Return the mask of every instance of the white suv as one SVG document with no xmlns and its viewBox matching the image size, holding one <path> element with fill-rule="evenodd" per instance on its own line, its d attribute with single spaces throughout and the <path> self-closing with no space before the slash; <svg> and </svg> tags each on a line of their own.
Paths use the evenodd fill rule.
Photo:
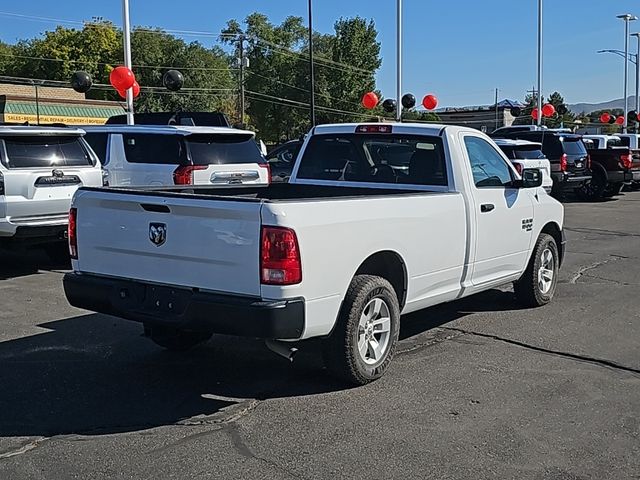
<svg viewBox="0 0 640 480">
<path fill-rule="evenodd" d="M 75 128 L 1 125 L 0 130 L 0 247 L 8 248 L 33 244 L 49 244 L 62 253 L 67 249 L 61 241 L 65 239 L 68 221 L 68 215 L 71 199 L 77 188 L 81 186 L 102 186 L 102 173 L 97 157 L 82 137 L 85 131 Z"/>
<path fill-rule="evenodd" d="M 253 132 L 224 127 L 189 126 L 106 125 L 85 128 L 87 133 L 85 138 L 99 158 L 105 171 L 105 180 L 111 186 L 158 186 L 196 184 L 220 185 L 239 184 L 270 184 L 269 164 L 260 152 Z"/>
</svg>

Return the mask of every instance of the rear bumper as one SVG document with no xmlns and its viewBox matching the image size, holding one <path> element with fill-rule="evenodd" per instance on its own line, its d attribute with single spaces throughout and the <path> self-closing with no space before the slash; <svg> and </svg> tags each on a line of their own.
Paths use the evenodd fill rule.
<svg viewBox="0 0 640 480">
<path fill-rule="evenodd" d="M 208 293 L 181 287 L 159 286 L 137 281 L 116 279 L 94 275 L 70 273 L 65 275 L 63 282 L 66 296 L 70 304 L 79 308 L 149 324 L 163 325 L 188 330 L 251 337 L 274 339 L 298 339 L 303 335 L 305 319 L 305 306 L 304 299 L 300 298 L 281 300 L 264 300 L 234 295 Z"/>
<path fill-rule="evenodd" d="M 629 183 L 635 180 L 640 180 L 640 170 L 626 171 L 621 170 L 619 171 L 608 171 L 607 174 L 608 183 Z"/>
<path fill-rule="evenodd" d="M 591 180 L 592 176 L 590 175 L 573 175 L 565 173 L 557 172 L 553 172 L 551 175 L 553 179 L 554 185 L 555 188 L 564 189 L 574 189 Z"/>
<path fill-rule="evenodd" d="M 5 219 L 0 219 L 0 240 L 18 243 L 22 245 L 66 240 L 67 236 L 67 224 L 35 225 L 22 225 L 14 223 Z"/>
</svg>

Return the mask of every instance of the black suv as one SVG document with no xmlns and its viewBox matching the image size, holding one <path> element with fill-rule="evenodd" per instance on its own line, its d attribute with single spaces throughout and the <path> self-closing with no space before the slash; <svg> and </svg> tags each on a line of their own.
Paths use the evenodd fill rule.
<svg viewBox="0 0 640 480">
<path fill-rule="evenodd" d="M 549 159 L 551 166 L 551 175 L 553 182 L 552 195 L 559 196 L 569 190 L 579 190 L 582 186 L 591 181 L 592 175 L 590 168 L 590 159 L 584 144 L 579 135 L 549 130 L 541 130 L 537 131 L 519 131 L 506 134 L 504 138 L 512 138 L 532 141 L 541 143 L 544 155 Z"/>
</svg>

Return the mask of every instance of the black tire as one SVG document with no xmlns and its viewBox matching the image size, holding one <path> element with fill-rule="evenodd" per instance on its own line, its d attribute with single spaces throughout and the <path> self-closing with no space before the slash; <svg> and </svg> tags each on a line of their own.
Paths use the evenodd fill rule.
<svg viewBox="0 0 640 480">
<path fill-rule="evenodd" d="M 600 170 L 594 170 L 592 176 L 591 181 L 587 182 L 575 191 L 581 199 L 587 201 L 597 201 L 602 199 L 607 187 L 607 180 L 605 175 Z"/>
<path fill-rule="evenodd" d="M 557 286 L 559 266 L 559 259 L 558 248 L 555 239 L 550 235 L 543 233 L 538 237 L 527 268 L 520 279 L 514 283 L 514 291 L 517 299 L 524 307 L 537 307 L 545 305 L 551 301 L 554 295 Z M 552 254 L 553 264 L 551 270 L 553 273 L 549 289 L 545 290 L 541 285 L 539 276 L 540 270 L 543 265 L 542 255 L 548 250 Z"/>
<path fill-rule="evenodd" d="M 330 337 L 323 342 L 323 356 L 327 369 L 335 376 L 357 386 L 366 384 L 380 378 L 389 366 L 394 354 L 398 338 L 400 322 L 400 310 L 397 296 L 392 286 L 386 279 L 371 275 L 356 275 L 350 285 L 344 300 L 334 329 Z M 370 309 L 380 304 L 389 315 L 390 323 L 387 337 L 382 333 L 377 334 L 374 325 L 370 325 L 371 329 L 360 329 L 361 316 L 366 317 Z M 384 344 L 378 358 L 372 358 L 375 351 L 368 340 L 372 335 L 376 345 Z M 366 350 L 365 355 L 372 354 L 368 359 L 364 359 L 358 348 L 359 336 Z M 382 300 L 382 305 L 376 299 Z"/>
<path fill-rule="evenodd" d="M 158 345 L 170 351 L 183 352 L 189 350 L 197 345 L 205 342 L 211 338 L 212 334 L 207 333 L 187 331 L 164 326 L 152 325 L 144 324 L 144 329 L 145 335 Z"/>
<path fill-rule="evenodd" d="M 622 183 L 615 183 L 613 184 L 609 184 L 603 194 L 603 197 L 608 198 L 621 194 L 623 189 L 625 185 Z"/>
<path fill-rule="evenodd" d="M 66 267 L 70 266 L 71 261 L 70 257 L 68 244 L 65 242 L 57 242 L 49 244 L 43 246 L 45 253 L 53 264 L 57 266 L 62 266 Z"/>
</svg>

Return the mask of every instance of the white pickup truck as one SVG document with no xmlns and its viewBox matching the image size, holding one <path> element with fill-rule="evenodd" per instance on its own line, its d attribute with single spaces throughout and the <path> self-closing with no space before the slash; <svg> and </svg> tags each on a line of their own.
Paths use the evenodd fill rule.
<svg viewBox="0 0 640 480">
<path fill-rule="evenodd" d="M 490 138 L 478 131 L 457 126 L 377 123 L 324 125 L 314 128 L 305 140 L 288 184 L 215 188 L 192 186 L 135 189 L 81 188 L 75 196 L 70 215 L 69 239 L 74 271 L 63 278 L 68 302 L 81 308 L 142 322 L 150 339 L 169 349 L 187 349 L 217 333 L 266 338 L 272 349 L 286 353 L 299 341 L 321 336 L 327 369 L 354 384 L 364 384 L 381 376 L 392 359 L 399 332 L 400 315 L 513 282 L 517 298 L 528 306 L 540 306 L 552 300 L 565 248 L 562 205 L 540 189 L 542 177 L 538 170 L 525 170 L 522 178 Z M 389 155 L 394 158 L 393 168 L 386 162 Z"/>
</svg>

